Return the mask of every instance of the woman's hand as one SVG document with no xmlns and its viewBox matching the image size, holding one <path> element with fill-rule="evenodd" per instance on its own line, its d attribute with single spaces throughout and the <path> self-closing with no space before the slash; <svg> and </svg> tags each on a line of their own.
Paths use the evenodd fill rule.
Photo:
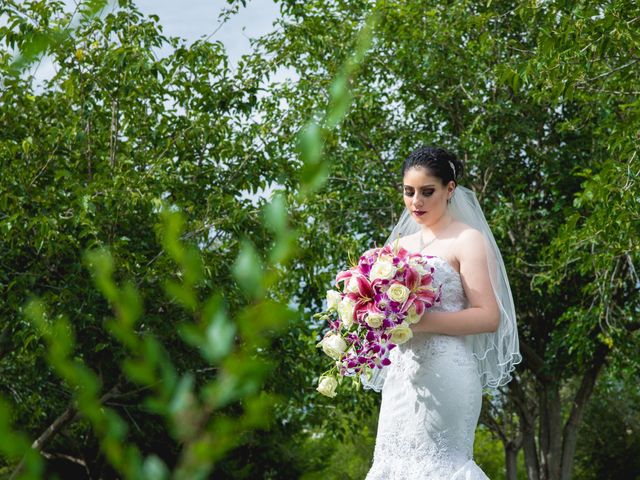
<svg viewBox="0 0 640 480">
<path fill-rule="evenodd" d="M 430 333 L 429 328 L 431 324 L 430 319 L 430 315 L 436 312 L 429 312 L 427 308 L 422 316 L 420 320 L 416 323 L 410 325 L 410 329 L 411 329 L 413 333 L 419 332 L 426 333 Z"/>
</svg>

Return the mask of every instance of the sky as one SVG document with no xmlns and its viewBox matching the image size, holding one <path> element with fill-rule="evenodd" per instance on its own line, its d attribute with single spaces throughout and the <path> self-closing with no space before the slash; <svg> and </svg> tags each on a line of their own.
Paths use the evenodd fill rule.
<svg viewBox="0 0 640 480">
<path fill-rule="evenodd" d="M 247 6 L 241 8 L 221 27 L 218 17 L 222 10 L 230 7 L 225 0 L 136 0 L 136 5 L 144 15 L 157 14 L 165 36 L 182 38 L 189 44 L 201 38 L 207 38 L 212 41 L 221 40 L 225 46 L 229 60 L 230 67 L 234 68 L 241 56 L 251 51 L 250 38 L 256 38 L 275 30 L 273 24 L 280 14 L 279 7 L 271 0 L 247 0 Z M 55 72 L 55 65 L 47 58 L 35 64 L 31 70 L 34 76 L 36 92 L 44 80 L 51 78 Z M 239 194 L 239 199 L 250 199 L 255 205 L 260 197 L 268 198 L 277 185 L 272 185 L 253 194 L 247 191 Z M 269 78 L 269 82 L 280 82 L 288 78 L 296 80 L 297 76 L 292 69 L 280 69 Z M 64 0 L 67 11 L 72 12 L 76 9 L 78 0 Z M 110 0 L 110 4 L 102 14 L 113 10 L 116 0 Z M 169 53 L 168 46 L 156 53 L 161 56 Z"/>
<path fill-rule="evenodd" d="M 165 35 L 181 37 L 189 43 L 212 34 L 210 39 L 222 41 L 227 51 L 231 65 L 235 65 L 242 55 L 250 52 L 249 38 L 255 38 L 274 30 L 273 22 L 280 16 L 279 7 L 271 0 L 248 0 L 246 8 L 241 6 L 239 11 L 220 28 L 218 16 L 223 9 L 229 7 L 225 0 L 136 0 L 136 5 L 145 15 L 154 14 L 158 15 Z M 35 68 L 36 84 L 52 76 L 54 72 L 52 63 L 45 60 Z M 77 0 L 65 0 L 67 10 L 72 11 L 76 8 Z M 290 73 L 282 71 L 272 81 L 281 80 Z M 161 51 L 161 55 L 169 52 Z M 111 6 L 116 2 L 111 1 Z"/>
<path fill-rule="evenodd" d="M 143 13 L 150 14 L 154 13 L 159 16 L 166 35 L 182 37 L 190 42 L 210 35 L 219 27 L 218 16 L 222 8 L 229 7 L 225 0 L 139 0 L 135 3 Z M 237 62 L 241 55 L 250 51 L 249 37 L 254 38 L 274 30 L 273 23 L 279 16 L 279 7 L 271 0 L 249 0 L 246 7 L 241 7 L 238 13 L 233 17 L 212 36 L 210 40 L 219 40 L 224 43 L 230 58 L 233 63 Z"/>
</svg>

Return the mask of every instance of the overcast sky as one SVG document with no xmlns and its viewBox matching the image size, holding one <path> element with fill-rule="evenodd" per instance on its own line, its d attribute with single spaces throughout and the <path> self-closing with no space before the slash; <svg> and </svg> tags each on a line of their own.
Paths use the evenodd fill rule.
<svg viewBox="0 0 640 480">
<path fill-rule="evenodd" d="M 190 42 L 209 35 L 218 28 L 218 16 L 222 9 L 229 6 L 224 0 L 137 0 L 136 4 L 143 13 L 150 14 L 154 13 L 159 16 L 166 35 L 182 37 Z M 214 34 L 210 39 L 222 41 L 225 45 L 231 61 L 235 63 L 241 55 L 250 51 L 249 38 L 258 37 L 273 30 L 273 23 L 279 15 L 279 7 L 271 0 L 249 0 L 246 7 L 241 7 L 238 13 Z"/>
<path fill-rule="evenodd" d="M 219 26 L 218 16 L 223 9 L 228 7 L 227 1 L 221 0 L 136 0 L 136 5 L 145 15 L 154 14 L 158 15 L 165 35 L 181 37 L 189 43 L 212 34 Z M 234 65 L 242 55 L 250 51 L 249 38 L 255 38 L 274 30 L 273 22 L 280 16 L 279 7 L 271 0 L 248 0 L 246 8 L 241 6 L 239 12 L 229 20 L 210 38 L 224 42 L 230 61 L 230 65 Z M 50 62 L 44 61 L 36 67 L 35 74 L 37 83 L 53 74 L 53 66 Z M 76 6 L 77 0 L 65 0 L 68 10 L 73 11 Z M 110 6 L 108 10 L 114 8 Z M 114 4 L 113 0 L 109 3 Z M 158 52 L 162 54 L 167 52 Z"/>
</svg>

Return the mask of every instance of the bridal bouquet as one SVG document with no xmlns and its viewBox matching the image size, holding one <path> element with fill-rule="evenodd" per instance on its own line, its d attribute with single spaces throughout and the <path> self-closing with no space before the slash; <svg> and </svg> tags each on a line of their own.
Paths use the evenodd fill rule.
<svg viewBox="0 0 640 480">
<path fill-rule="evenodd" d="M 394 347 L 409 340 L 413 335 L 410 325 L 419 321 L 425 310 L 440 301 L 440 289 L 434 288 L 432 274 L 435 268 L 430 266 L 427 257 L 418 253 L 412 253 L 401 247 L 389 245 L 368 250 L 360 257 L 357 265 L 338 273 L 335 282 L 336 290 L 328 290 L 327 295 L 327 310 L 313 316 L 328 321 L 330 329 L 318 344 L 328 356 L 334 359 L 334 366 L 320 377 L 317 390 L 327 396 L 334 398 L 339 381 L 345 376 L 370 375 L 375 368 L 382 368 L 391 364 L 389 353 Z"/>
</svg>

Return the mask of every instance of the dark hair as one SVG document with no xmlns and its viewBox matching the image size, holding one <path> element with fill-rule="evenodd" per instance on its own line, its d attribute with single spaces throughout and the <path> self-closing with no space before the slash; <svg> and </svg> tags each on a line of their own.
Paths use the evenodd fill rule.
<svg viewBox="0 0 640 480">
<path fill-rule="evenodd" d="M 422 167 L 428 170 L 430 174 L 440 179 L 443 185 L 447 185 L 452 179 L 458 186 L 458 179 L 462 176 L 463 170 L 463 164 L 454 154 L 441 147 L 424 145 L 420 147 L 409 154 L 403 164 L 402 171 L 402 177 L 411 168 Z M 450 161 L 455 168 L 455 174 L 451 166 Z"/>
</svg>

